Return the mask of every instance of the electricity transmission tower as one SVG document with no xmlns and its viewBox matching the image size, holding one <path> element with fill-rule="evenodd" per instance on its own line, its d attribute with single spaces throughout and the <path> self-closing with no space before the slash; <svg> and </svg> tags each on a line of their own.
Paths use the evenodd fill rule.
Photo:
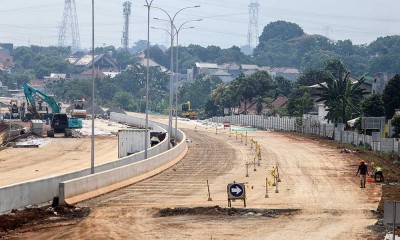
<svg viewBox="0 0 400 240">
<path fill-rule="evenodd" d="M 125 50 L 128 49 L 129 43 L 129 21 L 131 13 L 131 2 L 127 1 L 123 3 L 123 12 L 124 22 L 122 38 L 121 40 L 122 46 Z"/>
<path fill-rule="evenodd" d="M 258 29 L 258 16 L 259 10 L 260 4 L 259 6 L 258 0 L 251 0 L 249 6 L 249 18 L 248 35 L 247 44 L 253 48 L 255 48 L 258 44 L 258 36 L 259 38 Z"/>
<path fill-rule="evenodd" d="M 58 43 L 59 46 L 64 46 L 66 45 L 66 41 L 67 39 L 71 39 L 71 45 L 72 49 L 76 49 L 74 50 L 80 49 L 80 37 L 79 30 L 75 0 L 65 0 L 65 2 L 62 22 L 61 27 L 59 32 Z"/>
</svg>

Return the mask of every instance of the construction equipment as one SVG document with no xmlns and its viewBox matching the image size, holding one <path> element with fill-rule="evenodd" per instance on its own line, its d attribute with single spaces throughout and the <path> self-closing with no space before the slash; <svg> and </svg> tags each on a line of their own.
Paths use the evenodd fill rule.
<svg viewBox="0 0 400 240">
<path fill-rule="evenodd" d="M 59 133 L 63 133 L 64 135 L 64 137 L 71 137 L 72 135 L 72 131 L 70 127 L 69 129 L 69 122 L 70 122 L 67 115 L 65 114 L 57 113 L 52 115 L 51 126 L 52 129 L 47 132 L 47 136 L 50 137 L 55 137 L 55 134 Z"/>
<path fill-rule="evenodd" d="M 9 107 L 11 118 L 12 119 L 19 119 L 20 117 L 20 113 L 18 105 L 18 101 L 16 100 L 11 100 L 10 103 L 10 107 Z"/>
<path fill-rule="evenodd" d="M 189 100 L 187 103 L 183 103 L 181 106 L 182 117 L 190 119 L 192 119 L 192 120 L 197 118 L 197 112 L 195 110 L 191 109 L 191 105 Z"/>
<path fill-rule="evenodd" d="M 87 112 L 84 108 L 84 100 L 75 100 L 74 103 L 74 108 L 71 112 L 71 117 L 81 118 L 85 119 L 87 114 Z"/>
<path fill-rule="evenodd" d="M 53 113 L 60 113 L 60 107 L 55 100 L 51 97 L 32 87 L 25 83 L 24 86 L 24 92 L 27 102 L 27 110 L 32 113 L 33 117 L 37 119 L 43 119 L 50 118 L 49 112 L 47 107 L 42 106 L 43 102 L 47 103 L 51 108 Z M 39 101 L 38 102 L 38 108 L 36 105 L 35 96 L 39 98 L 41 100 Z"/>
<path fill-rule="evenodd" d="M 27 108 L 29 112 L 33 115 L 33 118 L 40 119 L 50 119 L 52 120 L 51 124 L 53 125 L 53 119 L 59 122 L 57 124 L 64 126 L 65 125 L 60 123 L 67 119 L 66 128 L 82 128 L 82 120 L 75 117 L 69 118 L 66 114 L 60 114 L 60 107 L 58 103 L 51 97 L 32 87 L 25 83 L 24 86 L 24 93 L 26 97 L 27 101 Z M 46 103 L 52 108 L 52 113 L 49 113 L 48 109 L 41 105 L 44 101 Z M 38 102 L 39 106 L 36 108 L 35 96 L 41 100 Z M 66 115 L 62 117 L 61 115 Z M 56 126 L 57 129 L 59 128 Z M 60 131 L 56 130 L 54 131 Z"/>
</svg>

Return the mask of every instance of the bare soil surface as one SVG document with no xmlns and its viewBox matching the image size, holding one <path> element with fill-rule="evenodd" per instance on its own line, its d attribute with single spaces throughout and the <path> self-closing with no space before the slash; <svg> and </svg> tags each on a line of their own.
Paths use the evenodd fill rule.
<svg viewBox="0 0 400 240">
<path fill-rule="evenodd" d="M 83 169 L 90 168 L 91 150 L 91 137 L 83 137 L 81 138 L 56 138 L 48 139 L 48 143 L 38 148 L 7 148 L 0 151 L 0 186 L 4 186 L 20 182 L 67 173 Z M 115 136 L 95 136 L 95 166 L 104 163 L 114 161 L 118 158 L 118 138 Z"/>
<path fill-rule="evenodd" d="M 378 239 L 375 232 L 368 229 L 378 221 L 372 212 L 377 209 L 381 194 L 381 185 L 369 182 L 366 189 L 359 188 L 359 180 L 354 176 L 360 159 L 354 154 L 342 154 L 338 149 L 327 144 L 302 137 L 273 132 L 259 131 L 248 134 L 261 145 L 262 153 L 261 166 L 249 165 L 249 177 L 246 177 L 246 162 L 253 162 L 255 155 L 254 148 L 227 134 L 215 134 L 215 129 L 199 126 L 195 127 L 195 122 L 179 122 L 189 137 L 189 151 L 186 157 L 175 166 L 156 176 L 125 188 L 79 204 L 78 208 L 91 207 L 90 216 L 75 224 L 50 228 L 45 224 L 38 226 L 32 231 L 15 232 L 7 237 L 15 239 L 308 239 Z M 247 210 L 243 210 L 243 204 L 240 200 L 233 203 L 239 214 L 229 214 L 227 208 L 227 184 L 234 181 L 246 183 Z M 281 181 L 277 187 L 269 187 L 269 198 L 265 198 L 266 177 L 271 178 L 270 171 L 275 166 L 279 167 Z M 272 214 L 268 217 L 263 216 L 262 212 L 274 211 L 285 210 L 286 214 Z M 209 181 L 212 201 L 208 201 L 207 180 Z M 163 216 L 159 214 L 166 211 L 170 213 Z"/>
</svg>

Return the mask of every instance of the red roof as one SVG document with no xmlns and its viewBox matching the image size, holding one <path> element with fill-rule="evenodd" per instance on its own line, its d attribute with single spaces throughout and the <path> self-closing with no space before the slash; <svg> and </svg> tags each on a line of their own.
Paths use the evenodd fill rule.
<svg viewBox="0 0 400 240">
<path fill-rule="evenodd" d="M 289 100 L 285 97 L 281 96 L 277 98 L 272 102 L 272 105 L 277 108 L 279 108 L 285 105 L 288 101 Z"/>
<path fill-rule="evenodd" d="M 99 71 L 96 68 L 94 71 L 94 75 L 97 77 L 105 78 L 106 76 L 103 72 Z M 90 70 L 87 70 L 81 73 L 81 75 L 92 75 L 92 69 L 88 69 Z"/>
</svg>

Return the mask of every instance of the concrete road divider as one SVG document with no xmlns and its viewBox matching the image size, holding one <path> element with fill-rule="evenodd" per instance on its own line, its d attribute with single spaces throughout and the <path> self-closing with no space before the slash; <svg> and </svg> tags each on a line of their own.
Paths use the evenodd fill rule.
<svg viewBox="0 0 400 240">
<path fill-rule="evenodd" d="M 61 204 L 71 204 L 97 196 L 137 182 L 155 175 L 171 167 L 181 160 L 186 154 L 188 148 L 185 133 L 181 132 L 178 134 L 182 136 L 177 139 L 181 139 L 180 143 L 172 149 L 153 157 L 131 164 L 117 168 L 67 181 L 60 183 L 59 194 L 59 199 Z"/>
<path fill-rule="evenodd" d="M 59 186 L 61 182 L 68 182 L 68 180 L 77 179 L 90 174 L 90 168 L 83 170 L 46 178 L 33 180 L 7 186 L 0 187 L 0 214 L 9 212 L 13 209 L 21 208 L 29 205 L 33 205 L 51 201 L 53 197 L 59 194 Z M 122 174 L 126 177 L 132 174 L 131 178 L 142 174 L 147 175 L 146 171 L 162 171 L 158 168 L 166 167 L 182 155 L 186 153 L 187 148 L 186 137 L 180 130 L 178 133 L 178 140 L 185 144 L 177 146 L 166 153 L 169 144 L 167 138 L 157 145 L 148 149 L 148 159 L 144 161 L 144 151 L 133 154 L 115 161 L 100 165 L 95 167 L 95 173 L 99 173 L 103 171 L 108 171 L 119 168 L 115 173 Z M 135 124 L 138 126 L 144 125 L 145 120 L 122 114 L 111 113 L 111 120 Z M 153 121 L 149 121 L 149 125 L 153 130 L 166 132 L 167 126 Z M 141 162 L 145 162 L 138 164 L 134 170 L 121 169 L 123 166 Z M 71 196 L 77 193 L 75 189 L 68 188 L 67 184 L 66 196 Z M 108 183 L 112 184 L 124 178 L 116 178 L 115 180 Z M 99 185 L 94 185 L 90 182 L 94 186 L 101 188 L 104 184 L 100 181 Z M 156 156 L 163 153 L 158 159 Z M 93 181 L 98 181 L 92 178 Z"/>
</svg>

